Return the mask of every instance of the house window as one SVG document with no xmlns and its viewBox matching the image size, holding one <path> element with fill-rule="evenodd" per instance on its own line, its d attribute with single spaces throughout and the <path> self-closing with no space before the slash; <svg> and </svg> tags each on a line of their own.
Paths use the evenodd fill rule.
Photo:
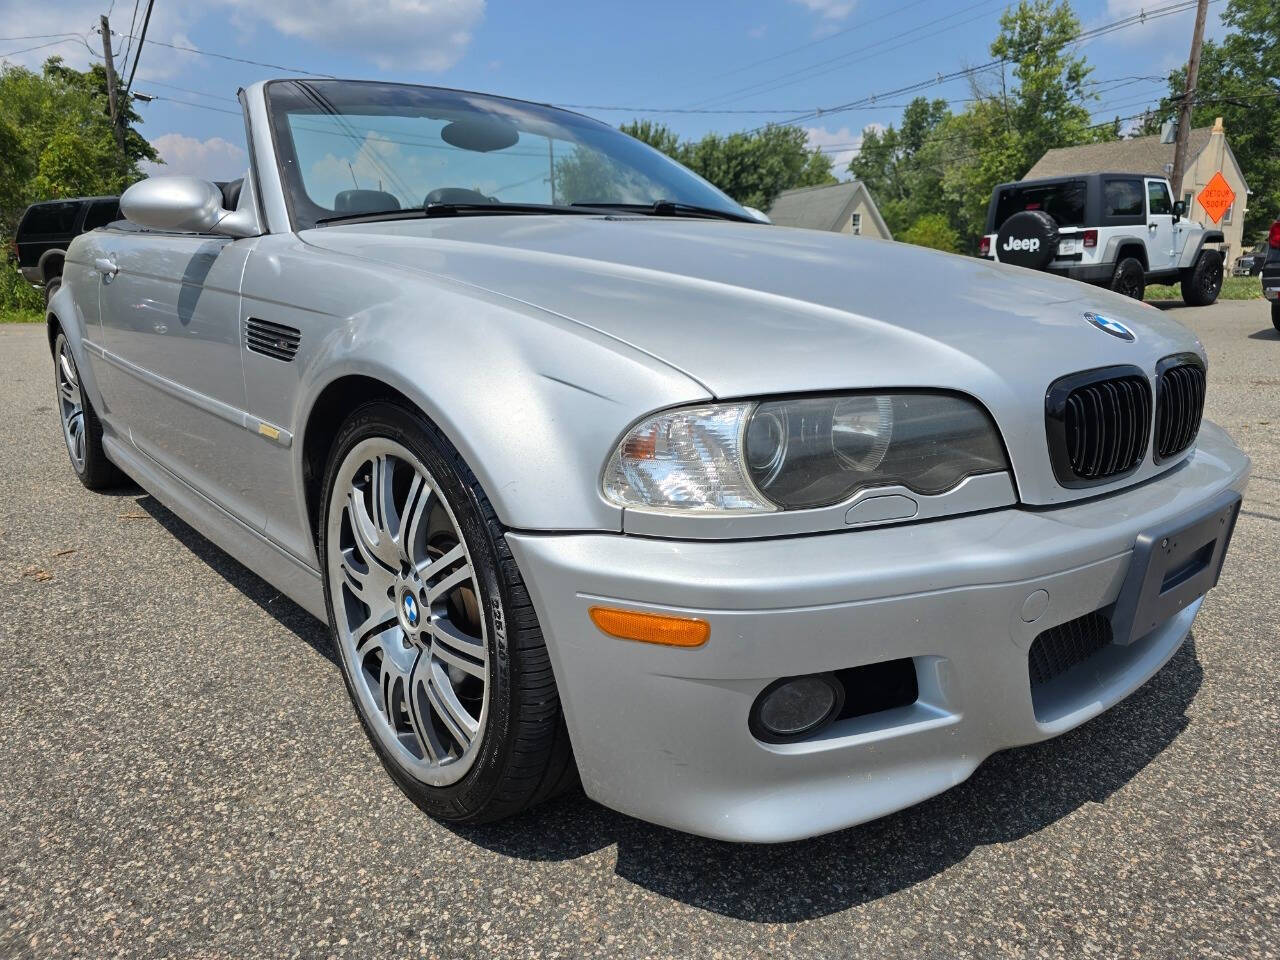
<svg viewBox="0 0 1280 960">
<path fill-rule="evenodd" d="M 858 212 L 854 212 L 851 217 L 851 233 L 854 235 L 861 235 L 862 214 Z"/>
<path fill-rule="evenodd" d="M 1225 225 L 1231 224 L 1234 208 L 1234 203 L 1230 206 L 1229 206 L 1224 214 L 1221 222 Z"/>
</svg>

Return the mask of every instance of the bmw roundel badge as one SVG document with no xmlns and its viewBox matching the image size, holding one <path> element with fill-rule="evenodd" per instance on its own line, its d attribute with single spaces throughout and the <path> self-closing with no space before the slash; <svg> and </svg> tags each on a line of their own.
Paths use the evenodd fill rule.
<svg viewBox="0 0 1280 960">
<path fill-rule="evenodd" d="M 1134 333 L 1124 324 L 1114 319 L 1091 312 L 1085 312 L 1083 316 L 1085 320 L 1099 329 L 1115 337 L 1132 343 L 1136 338 Z"/>
<path fill-rule="evenodd" d="M 405 594 L 403 598 L 403 605 L 406 620 L 411 627 L 416 627 L 419 619 L 418 607 L 416 602 L 411 594 Z"/>
</svg>

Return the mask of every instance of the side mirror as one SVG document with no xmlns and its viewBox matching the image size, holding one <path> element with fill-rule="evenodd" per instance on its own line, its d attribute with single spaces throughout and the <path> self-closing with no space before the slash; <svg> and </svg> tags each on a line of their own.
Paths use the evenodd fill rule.
<svg viewBox="0 0 1280 960">
<path fill-rule="evenodd" d="M 1173 210 L 1175 218 L 1181 218 L 1185 216 L 1187 211 L 1185 201 L 1179 200 L 1174 203 Z"/>
<path fill-rule="evenodd" d="M 188 176 L 164 176 L 145 179 L 129 187 L 121 197 L 120 206 L 123 216 L 140 226 L 157 230 L 217 234 L 235 237 L 256 236 L 259 232 L 249 217 L 224 209 L 222 191 L 211 182 Z"/>
</svg>

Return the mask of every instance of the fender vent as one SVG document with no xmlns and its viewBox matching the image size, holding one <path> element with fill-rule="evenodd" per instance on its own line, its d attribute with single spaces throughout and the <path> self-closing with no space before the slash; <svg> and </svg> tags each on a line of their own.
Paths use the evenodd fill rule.
<svg viewBox="0 0 1280 960">
<path fill-rule="evenodd" d="M 298 351 L 301 335 L 299 329 L 250 317 L 247 322 L 246 335 L 246 345 L 248 350 L 286 362 L 292 361 Z"/>
<path fill-rule="evenodd" d="M 1157 404 L 1155 434 L 1155 459 L 1159 462 L 1172 458 L 1191 445 L 1199 431 L 1206 391 L 1206 373 L 1198 359 L 1170 358 L 1172 362 L 1162 361 L 1157 383 Z"/>
</svg>

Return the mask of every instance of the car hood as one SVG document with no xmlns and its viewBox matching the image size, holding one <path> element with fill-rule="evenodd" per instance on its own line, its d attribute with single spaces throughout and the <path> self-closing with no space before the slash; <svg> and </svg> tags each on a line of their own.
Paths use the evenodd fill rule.
<svg viewBox="0 0 1280 960">
<path fill-rule="evenodd" d="M 512 216 L 396 221 L 335 226 L 304 231 L 300 238 L 317 247 L 489 291 L 600 331 L 679 369 L 721 398 L 869 387 L 937 387 L 975 395 L 993 412 L 1009 447 L 1045 449 L 1043 407 L 1047 385 L 1064 374 L 1114 364 L 1134 364 L 1151 374 L 1158 359 L 1179 351 L 1204 352 L 1193 334 L 1158 310 L 1093 286 L 987 260 L 945 254 L 904 244 L 816 231 L 718 221 L 638 217 Z M 1136 334 L 1132 343 L 1108 334 L 1084 318 L 1087 311 L 1119 320 Z M 1069 499 L 1076 495 L 1050 482 L 1035 500 Z M 1021 493 L 1029 493 L 1019 470 Z"/>
</svg>

